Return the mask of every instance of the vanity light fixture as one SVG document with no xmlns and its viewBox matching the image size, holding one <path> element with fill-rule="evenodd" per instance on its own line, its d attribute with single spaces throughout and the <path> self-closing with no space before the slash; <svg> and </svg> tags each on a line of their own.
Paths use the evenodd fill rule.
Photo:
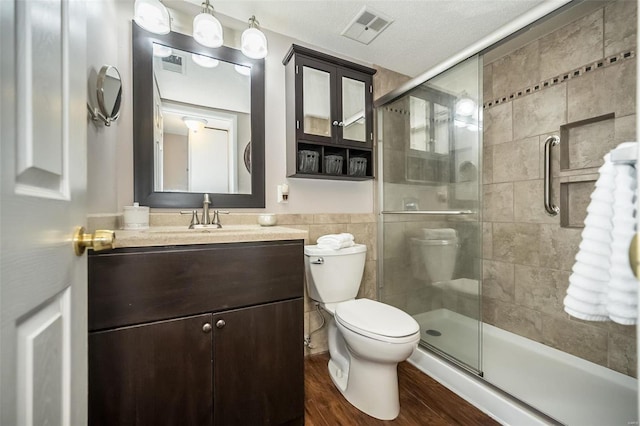
<svg viewBox="0 0 640 426">
<path fill-rule="evenodd" d="M 250 76 L 251 72 L 251 68 L 246 66 L 238 65 L 237 64 L 233 66 L 236 72 L 244 76 Z"/>
<path fill-rule="evenodd" d="M 193 53 L 191 56 L 193 62 L 202 67 L 207 68 L 214 68 L 218 66 L 219 64 L 219 60 L 206 56 Z"/>
<path fill-rule="evenodd" d="M 468 117 L 472 115 L 476 110 L 477 106 L 475 101 L 469 97 L 467 93 L 463 92 L 460 98 L 456 103 L 456 114 L 460 116 Z"/>
<path fill-rule="evenodd" d="M 249 28 L 244 31 L 241 37 L 241 50 L 244 55 L 252 59 L 261 59 L 266 57 L 268 52 L 267 45 L 267 41 L 266 37 L 257 27 L 259 23 L 253 15 L 249 20 Z"/>
<path fill-rule="evenodd" d="M 207 124 L 207 120 L 199 118 L 185 116 L 181 118 L 185 124 L 189 129 L 195 133 L 203 129 L 206 124 Z"/>
<path fill-rule="evenodd" d="M 170 47 L 153 43 L 153 56 L 157 57 L 164 58 L 171 56 L 172 53 L 172 49 Z"/>
<path fill-rule="evenodd" d="M 209 0 L 205 0 L 202 4 L 204 10 L 193 19 L 193 37 L 196 41 L 204 46 L 212 48 L 220 47 L 223 43 L 223 31 L 222 26 L 218 19 L 213 16 L 213 6 L 210 5 Z"/>
<path fill-rule="evenodd" d="M 159 0 L 136 0 L 134 7 L 134 20 L 139 26 L 148 31 L 158 34 L 166 34 L 170 32 L 170 18 L 168 10 Z"/>
</svg>

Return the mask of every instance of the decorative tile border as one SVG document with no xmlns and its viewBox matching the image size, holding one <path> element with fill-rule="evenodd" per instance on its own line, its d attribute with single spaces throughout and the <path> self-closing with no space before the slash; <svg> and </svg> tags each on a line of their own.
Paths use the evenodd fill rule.
<svg viewBox="0 0 640 426">
<path fill-rule="evenodd" d="M 619 53 L 585 65 L 575 69 L 548 79 L 539 82 L 533 85 L 515 91 L 506 95 L 502 96 L 486 101 L 483 105 L 483 109 L 488 109 L 524 96 L 534 93 L 588 73 L 595 70 L 611 66 L 622 62 L 629 59 L 635 58 L 636 52 L 632 50 Z"/>
</svg>

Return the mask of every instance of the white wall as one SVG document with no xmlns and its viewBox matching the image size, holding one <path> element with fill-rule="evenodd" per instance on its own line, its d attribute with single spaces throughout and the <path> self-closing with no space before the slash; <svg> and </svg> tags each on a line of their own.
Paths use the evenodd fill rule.
<svg viewBox="0 0 640 426">
<path fill-rule="evenodd" d="M 120 119 L 109 127 L 89 125 L 88 136 L 88 192 L 89 213 L 112 213 L 121 212 L 123 206 L 133 204 L 132 84 L 131 61 L 131 18 L 133 14 L 133 0 L 105 0 L 97 2 L 88 2 L 89 15 L 88 24 L 88 77 L 96 73 L 104 63 L 118 67 L 123 80 L 123 98 Z M 292 43 L 304 44 L 276 33 L 265 31 L 269 44 L 269 53 L 265 65 L 265 102 L 266 206 L 265 211 L 280 213 L 368 213 L 374 210 L 374 181 L 359 182 L 298 179 L 286 179 L 285 138 L 285 69 L 281 62 Z M 290 195 L 288 204 L 277 204 L 277 184 L 289 183 Z M 230 37 L 227 46 L 239 37 Z"/>
</svg>

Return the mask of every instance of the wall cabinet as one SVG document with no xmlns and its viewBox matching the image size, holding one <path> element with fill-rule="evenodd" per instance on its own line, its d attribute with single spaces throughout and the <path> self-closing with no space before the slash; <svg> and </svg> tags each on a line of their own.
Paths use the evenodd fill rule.
<svg viewBox="0 0 640 426">
<path fill-rule="evenodd" d="M 283 61 L 286 70 L 287 122 L 287 175 L 293 177 L 358 180 L 374 178 L 373 149 L 373 94 L 372 77 L 374 69 L 318 52 L 293 44 Z"/>
<path fill-rule="evenodd" d="M 300 425 L 304 423 L 303 337 L 303 241 L 225 244 L 158 248 L 124 249 L 92 254 L 89 258 L 89 419 L 91 425 L 147 425 L 170 424 L 193 425 L 243 425 L 247 424 Z"/>
</svg>

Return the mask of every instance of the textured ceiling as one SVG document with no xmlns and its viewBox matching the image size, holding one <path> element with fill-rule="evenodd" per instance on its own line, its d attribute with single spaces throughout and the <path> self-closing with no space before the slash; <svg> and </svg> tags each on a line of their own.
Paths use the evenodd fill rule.
<svg viewBox="0 0 640 426">
<path fill-rule="evenodd" d="M 370 1 L 348 0 L 288 0 L 210 0 L 216 12 L 244 22 L 252 15 L 256 15 L 261 27 L 357 60 L 378 65 L 413 77 L 425 71 L 460 51 L 543 2 L 552 0 L 377 0 Z M 360 9 L 366 5 L 392 18 L 394 22 L 369 45 L 364 45 L 339 35 Z M 187 0 L 196 11 L 199 0 Z"/>
</svg>

